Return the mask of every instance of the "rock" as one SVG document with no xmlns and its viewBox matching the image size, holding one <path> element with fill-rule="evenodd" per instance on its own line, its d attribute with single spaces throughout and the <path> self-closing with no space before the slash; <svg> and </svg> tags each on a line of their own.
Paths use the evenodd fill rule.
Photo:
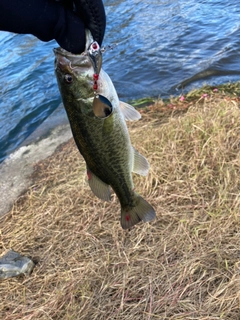
<svg viewBox="0 0 240 320">
<path fill-rule="evenodd" d="M 5 279 L 23 274 L 25 275 L 29 275 L 32 271 L 35 265 L 33 261 L 29 258 L 25 257 L 18 253 L 12 250 L 9 250 L 8 252 L 1 257 L 0 258 L 0 279 Z"/>
</svg>

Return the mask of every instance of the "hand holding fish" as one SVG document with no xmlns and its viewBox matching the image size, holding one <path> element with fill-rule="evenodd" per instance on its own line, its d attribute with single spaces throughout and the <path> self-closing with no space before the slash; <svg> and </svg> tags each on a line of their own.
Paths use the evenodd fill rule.
<svg viewBox="0 0 240 320">
<path fill-rule="evenodd" d="M 101 45 L 104 36 L 106 21 L 105 12 L 102 0 L 62 0 L 58 1 L 52 0 L 0 0 L 0 30 L 25 34 L 31 34 L 43 41 L 49 41 L 55 39 L 61 47 L 70 52 L 75 53 L 80 53 L 84 51 L 85 47 L 85 27 L 91 31 L 94 39 Z"/>
</svg>

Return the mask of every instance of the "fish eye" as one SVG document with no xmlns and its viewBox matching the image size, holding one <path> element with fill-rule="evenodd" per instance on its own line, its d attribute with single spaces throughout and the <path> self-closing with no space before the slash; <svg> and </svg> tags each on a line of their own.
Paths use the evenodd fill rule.
<svg viewBox="0 0 240 320">
<path fill-rule="evenodd" d="M 65 80 L 68 84 L 72 83 L 73 79 L 73 77 L 69 74 L 65 74 L 64 78 Z"/>
</svg>

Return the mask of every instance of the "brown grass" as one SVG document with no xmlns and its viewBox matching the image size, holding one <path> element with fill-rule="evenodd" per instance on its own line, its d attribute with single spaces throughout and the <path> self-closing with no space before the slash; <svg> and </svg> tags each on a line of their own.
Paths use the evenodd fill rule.
<svg viewBox="0 0 240 320">
<path fill-rule="evenodd" d="M 120 208 L 116 198 L 110 203 L 104 203 L 93 196 L 85 180 L 85 164 L 72 141 L 58 149 L 54 155 L 36 165 L 34 177 L 35 183 L 28 192 L 17 200 L 12 210 L 1 222 L 0 247 L 2 252 L 11 248 L 34 259 L 37 264 L 30 277 L 19 277 L 2 281 L 0 289 L 0 319 L 8 320 L 27 319 L 73 319 L 100 320 L 124 319 L 128 320 L 181 319 L 223 319 L 240 320 L 240 193 L 240 112 L 236 100 L 219 98 L 215 95 L 195 102 L 184 115 L 170 115 L 167 122 L 162 116 L 162 104 L 157 104 L 145 110 L 142 120 L 129 126 L 133 145 L 146 156 L 151 164 L 151 170 L 147 178 L 134 175 L 136 189 L 156 208 L 157 218 L 152 224 L 140 224 L 129 231 L 123 231 L 119 224 Z"/>
</svg>

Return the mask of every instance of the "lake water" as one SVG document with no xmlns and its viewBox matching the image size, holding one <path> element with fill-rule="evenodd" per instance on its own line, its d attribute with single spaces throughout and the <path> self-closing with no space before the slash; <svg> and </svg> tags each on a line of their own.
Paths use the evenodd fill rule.
<svg viewBox="0 0 240 320">
<path fill-rule="evenodd" d="M 107 17 L 107 27 L 103 46 L 118 44 L 113 50 L 106 50 L 103 59 L 103 67 L 111 77 L 121 100 L 127 101 L 148 96 L 165 98 L 171 95 L 178 95 L 207 83 L 216 86 L 221 83 L 240 81 L 240 5 L 238 0 L 221 1 L 213 0 L 200 1 L 186 0 L 124 0 L 104 0 Z M 17 35 L 5 32 L 0 32 L 0 162 L 16 149 L 59 105 L 61 100 L 56 81 L 53 67 L 54 57 L 52 49 L 58 45 L 54 42 L 44 43 L 29 35 Z"/>
</svg>

